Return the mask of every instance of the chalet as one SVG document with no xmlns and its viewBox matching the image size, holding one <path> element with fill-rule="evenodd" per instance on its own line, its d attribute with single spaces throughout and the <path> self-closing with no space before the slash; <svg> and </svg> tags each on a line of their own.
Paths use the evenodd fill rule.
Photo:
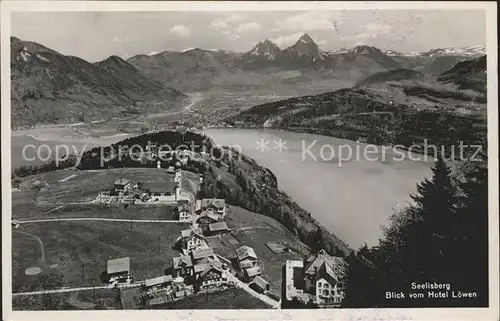
<svg viewBox="0 0 500 321">
<path fill-rule="evenodd" d="M 149 279 L 146 279 L 145 282 L 144 286 L 147 291 L 152 291 L 150 292 L 161 290 L 166 288 L 172 284 L 173 279 L 171 275 L 165 275 L 161 276 Z"/>
<path fill-rule="evenodd" d="M 131 184 L 130 180 L 122 178 L 118 179 L 114 182 L 114 188 L 117 192 L 118 191 L 124 192 L 129 190 L 131 186 Z"/>
<path fill-rule="evenodd" d="M 264 293 L 270 290 L 270 284 L 260 276 L 256 276 L 250 285 L 250 287 L 256 290 L 257 292 Z"/>
<path fill-rule="evenodd" d="M 193 251 L 192 250 L 191 256 L 193 261 L 196 264 L 210 261 L 211 260 L 216 260 L 216 257 L 212 248 L 208 247 L 206 248 L 200 248 Z"/>
<path fill-rule="evenodd" d="M 181 255 L 181 256 L 173 258 L 173 277 L 176 278 L 188 278 L 193 276 L 194 274 L 194 270 L 192 260 L 190 256 L 186 255 Z"/>
<path fill-rule="evenodd" d="M 112 259 L 107 261 L 107 273 L 110 279 L 110 283 L 117 282 L 124 282 L 131 283 L 130 262 L 130 257 L 126 257 L 122 258 Z"/>
<path fill-rule="evenodd" d="M 243 272 L 244 276 L 247 281 L 252 281 L 255 277 L 260 275 L 261 274 L 261 270 L 260 267 L 256 266 L 249 268 L 243 270 Z"/>
<path fill-rule="evenodd" d="M 247 246 L 243 246 L 237 249 L 236 248 L 236 252 L 238 263 L 239 268 L 243 270 L 249 268 L 254 267 L 257 263 L 257 256 L 253 248 Z"/>
<path fill-rule="evenodd" d="M 208 232 L 210 235 L 223 234 L 229 232 L 230 230 L 227 225 L 226 222 L 217 222 L 219 223 L 215 223 L 209 224 L 208 228 Z"/>
<path fill-rule="evenodd" d="M 183 204 L 177 207 L 178 216 L 178 220 L 181 222 L 190 222 L 193 220 L 193 216 L 189 205 L 187 204 Z"/>
<path fill-rule="evenodd" d="M 208 263 L 199 268 L 203 270 L 196 276 L 195 283 L 199 290 L 207 290 L 213 288 L 219 287 L 227 284 L 227 276 L 225 271 L 221 268 L 220 264 Z"/>
<path fill-rule="evenodd" d="M 218 268 L 222 269 L 223 265 L 218 259 L 214 257 L 210 258 L 211 257 L 205 257 L 196 264 L 194 266 L 194 273 L 196 280 L 200 275 L 200 274 L 204 272 L 207 268 L 208 267 L 212 265 Z"/>
<path fill-rule="evenodd" d="M 215 223 L 219 220 L 219 216 L 215 213 L 210 211 L 205 211 L 207 212 L 204 212 L 198 217 L 197 222 L 199 224 L 210 224 Z"/>
<path fill-rule="evenodd" d="M 200 205 L 200 209 L 202 213 L 208 211 L 209 211 L 213 212 L 219 216 L 219 220 L 224 219 L 226 215 L 226 208 L 225 199 L 207 198 L 205 198 L 201 200 Z"/>
<path fill-rule="evenodd" d="M 283 276 L 285 289 L 285 299 L 290 300 L 296 298 L 304 302 L 311 300 L 320 306 L 325 307 L 339 307 L 345 296 L 345 286 L 347 275 L 347 263 L 343 258 L 331 256 L 321 249 L 317 254 L 309 257 L 302 261 L 287 261 L 283 272 Z"/>
<path fill-rule="evenodd" d="M 189 254 L 191 251 L 202 248 L 209 248 L 208 244 L 202 234 L 202 230 L 199 228 L 194 229 L 189 229 L 181 231 L 181 236 L 177 240 L 177 245 L 181 248 L 185 255 Z"/>
<path fill-rule="evenodd" d="M 316 255 L 311 256 L 304 261 L 304 271 L 305 291 L 314 295 L 315 295 L 317 304 L 330 304 L 339 306 L 345 296 L 345 285 L 347 273 L 347 263 L 343 258 L 331 256 L 321 249 Z"/>
</svg>

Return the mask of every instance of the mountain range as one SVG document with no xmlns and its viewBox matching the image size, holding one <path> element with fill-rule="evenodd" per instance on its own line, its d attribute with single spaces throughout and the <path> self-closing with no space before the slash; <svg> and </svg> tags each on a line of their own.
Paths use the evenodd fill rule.
<svg viewBox="0 0 500 321">
<path fill-rule="evenodd" d="M 398 53 L 364 45 L 333 52 L 323 50 L 309 35 L 303 34 L 294 45 L 282 49 L 268 39 L 259 42 L 250 51 L 243 53 L 221 50 L 190 49 L 182 52 L 166 51 L 150 55 L 140 54 L 125 60 L 115 55 L 99 62 L 91 63 L 77 57 L 64 55 L 42 45 L 11 37 L 12 117 L 13 126 L 27 126 L 37 123 L 71 122 L 92 119 L 139 114 L 158 109 L 174 108 L 183 103 L 186 95 L 181 92 L 205 91 L 215 89 L 240 93 L 250 89 L 259 89 L 264 94 L 275 93 L 286 90 L 296 96 L 330 91 L 335 88 L 341 88 L 378 83 L 406 78 L 421 79 L 431 75 L 435 78 L 454 67 L 458 63 L 479 55 L 484 51 L 484 47 L 454 48 L 437 49 L 422 53 Z M 446 84 L 453 83 L 462 88 L 471 88 L 468 84 L 442 80 Z"/>
<path fill-rule="evenodd" d="M 142 72 L 121 58 L 113 56 L 105 60 L 94 64 L 77 57 L 64 55 L 37 43 L 24 41 L 12 36 L 11 41 L 11 95 L 12 127 L 27 126 L 39 123 L 73 122 L 139 113 L 143 111 L 137 110 L 136 105 L 147 101 L 162 99 L 165 109 L 178 103 L 186 96 L 180 92 L 145 76 Z"/>
<path fill-rule="evenodd" d="M 260 82 L 265 88 L 270 84 L 277 85 L 281 80 L 273 77 L 277 72 L 291 70 L 298 71 L 296 83 L 302 80 L 321 79 L 327 77 L 341 79 L 347 83 L 353 84 L 360 80 L 374 73 L 397 68 L 403 68 L 438 74 L 451 68 L 455 63 L 482 55 L 485 51 L 484 45 L 465 48 L 451 48 L 437 49 L 419 53 L 400 53 L 388 50 L 382 50 L 372 46 L 360 45 L 353 48 L 336 51 L 327 51 L 320 48 L 318 44 L 307 34 L 303 34 L 295 44 L 283 49 L 268 39 L 259 42 L 248 52 L 241 53 L 219 50 L 207 50 L 196 48 L 182 52 L 166 51 L 151 55 L 137 55 L 126 60 L 145 74 L 156 80 L 183 91 L 206 90 L 215 84 L 222 85 L 243 86 L 256 83 L 253 73 L 258 73 Z M 292 82 L 291 78 L 286 82 Z"/>
</svg>

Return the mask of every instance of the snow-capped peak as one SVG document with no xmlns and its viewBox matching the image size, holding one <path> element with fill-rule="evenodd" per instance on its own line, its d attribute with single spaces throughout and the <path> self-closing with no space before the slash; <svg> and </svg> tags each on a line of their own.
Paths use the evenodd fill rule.
<svg viewBox="0 0 500 321">
<path fill-rule="evenodd" d="M 267 39 L 265 39 L 265 40 L 258 43 L 249 53 L 250 55 L 261 56 L 265 56 L 272 60 L 276 59 L 276 57 L 281 51 L 278 46 L 271 41 Z"/>
<path fill-rule="evenodd" d="M 473 45 L 475 46 L 463 47 L 458 47 L 438 48 L 434 49 L 424 52 L 398 52 L 391 50 L 386 50 L 385 54 L 389 56 L 401 56 L 410 57 L 425 56 L 429 57 L 450 56 L 469 56 L 473 57 L 487 54 L 486 53 L 486 47 L 483 45 Z"/>
<path fill-rule="evenodd" d="M 315 44 L 314 40 L 306 33 L 304 34 L 299 38 L 298 42 L 301 42 L 307 44 Z"/>
</svg>

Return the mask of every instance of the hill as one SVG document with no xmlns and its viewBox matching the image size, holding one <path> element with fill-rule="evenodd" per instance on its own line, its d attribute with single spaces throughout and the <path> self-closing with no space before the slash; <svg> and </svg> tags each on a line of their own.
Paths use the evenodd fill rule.
<svg viewBox="0 0 500 321">
<path fill-rule="evenodd" d="M 454 67 L 456 63 L 466 60 L 470 59 L 470 58 L 463 56 L 438 56 L 434 58 L 433 58 L 432 62 L 428 65 L 424 67 L 424 71 L 433 74 L 440 74 L 444 72 L 449 70 Z"/>
<path fill-rule="evenodd" d="M 377 73 L 369 76 L 363 79 L 357 83 L 357 86 L 363 86 L 375 84 L 380 83 L 384 83 L 390 81 L 406 80 L 419 79 L 423 78 L 424 74 L 420 72 L 409 69 L 405 69 L 394 69 L 387 71 Z"/>
<path fill-rule="evenodd" d="M 184 134 L 172 131 L 159 132 L 148 133 L 127 139 L 109 146 L 105 152 L 108 157 L 99 157 L 104 151 L 97 147 L 89 150 L 84 153 L 78 166 L 79 170 L 88 170 L 129 167 L 156 168 L 156 160 L 150 160 L 142 161 L 130 153 L 123 153 L 118 157 L 120 146 L 135 146 L 139 145 L 144 148 L 149 144 L 155 144 L 161 146 L 169 145 L 172 150 L 188 146 L 194 146 L 192 152 L 210 151 L 210 157 L 204 161 L 194 160 L 189 160 L 184 169 L 203 175 L 203 183 L 198 196 L 202 198 L 209 198 L 213 197 L 224 198 L 228 204 L 244 208 L 249 211 L 269 216 L 281 223 L 297 236 L 305 244 L 316 250 L 318 245 L 318 239 L 321 238 L 321 244 L 330 254 L 347 255 L 350 250 L 346 244 L 324 228 L 312 217 L 310 213 L 304 210 L 287 195 L 279 189 L 276 177 L 270 170 L 259 165 L 252 159 L 236 150 L 225 147 L 219 147 L 207 136 L 188 131 Z M 100 164 L 103 158 L 107 158 L 105 162 Z"/>
<path fill-rule="evenodd" d="M 471 89 L 482 93 L 486 93 L 486 55 L 478 58 L 470 60 L 459 62 L 451 69 L 441 74 L 438 79 L 441 83 L 451 83 L 456 85 L 460 89 Z"/>
<path fill-rule="evenodd" d="M 138 70 L 118 57 L 113 56 L 95 65 L 77 57 L 64 55 L 37 43 L 24 41 L 11 36 L 11 83 L 12 123 L 12 127 L 29 126 L 41 123 L 61 123 L 76 122 L 130 114 L 141 114 L 144 110 L 144 106 L 139 108 L 137 104 L 151 100 L 160 99 L 168 106 L 174 105 L 187 96 L 180 92 L 149 79 Z"/>
<path fill-rule="evenodd" d="M 421 93 L 410 91 L 418 89 L 425 89 L 428 95 L 445 96 L 440 98 L 453 100 L 456 92 L 439 91 L 430 87 L 416 86 L 401 87 L 408 92 L 408 97 L 401 93 L 401 88 L 397 88 L 394 93 L 390 91 L 391 87 L 385 90 L 358 88 L 349 88 L 318 95 L 298 97 L 260 105 L 251 108 L 227 119 L 228 124 L 239 127 L 266 127 L 279 128 L 326 135 L 355 140 L 360 140 L 380 145 L 401 145 L 407 147 L 413 145 L 422 146 L 426 140 L 430 144 L 449 146 L 453 144 L 458 145 L 461 141 L 473 144 L 478 142 L 485 137 L 485 132 L 479 128 L 485 124 L 485 119 L 476 113 L 465 114 L 446 109 L 444 103 L 441 108 L 437 103 L 415 106 L 411 102 L 416 100 Z"/>
</svg>

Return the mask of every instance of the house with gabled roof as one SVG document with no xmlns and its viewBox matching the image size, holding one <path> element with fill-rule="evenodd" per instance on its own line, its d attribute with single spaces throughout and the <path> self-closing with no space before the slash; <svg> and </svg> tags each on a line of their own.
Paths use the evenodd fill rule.
<svg viewBox="0 0 500 321">
<path fill-rule="evenodd" d="M 261 270 L 259 266 L 253 266 L 255 267 L 248 268 L 243 270 L 243 272 L 244 276 L 247 281 L 253 281 L 253 279 L 257 276 L 261 275 Z"/>
<path fill-rule="evenodd" d="M 173 263 L 172 267 L 173 273 L 173 277 L 176 278 L 180 277 L 183 278 L 188 278 L 194 275 L 194 271 L 193 264 L 191 257 L 187 255 L 180 255 L 179 257 L 175 257 L 172 259 Z"/>
<path fill-rule="evenodd" d="M 222 264 L 219 262 L 211 262 L 198 265 L 199 272 L 196 276 L 195 284 L 198 290 L 207 290 L 212 288 L 216 288 L 227 284 L 227 278 L 226 271 L 222 268 Z"/>
<path fill-rule="evenodd" d="M 181 231 L 181 236 L 177 239 L 176 244 L 182 250 L 185 255 L 187 255 L 194 250 L 201 248 L 210 248 L 206 240 L 202 234 L 201 228 L 196 228 L 194 229 L 187 229 Z"/>
<path fill-rule="evenodd" d="M 173 280 L 172 275 L 165 275 L 157 277 L 148 279 L 145 280 L 144 287 L 147 291 L 157 291 L 161 289 L 163 289 L 167 287 L 171 284 Z"/>
<path fill-rule="evenodd" d="M 270 284 L 260 276 L 256 276 L 253 280 L 250 285 L 250 287 L 258 292 L 263 293 L 264 293 L 270 290 Z"/>
<path fill-rule="evenodd" d="M 210 224 L 218 222 L 219 218 L 219 217 L 215 212 L 209 211 L 204 211 L 206 212 L 202 212 L 197 219 L 197 223 L 200 224 Z"/>
<path fill-rule="evenodd" d="M 107 261 L 107 273 L 110 281 L 123 282 L 128 282 L 131 280 L 130 263 L 130 258 L 128 257 L 121 258 L 111 259 Z"/>
<path fill-rule="evenodd" d="M 196 264 L 200 262 L 200 261 L 208 258 L 213 259 L 217 258 L 216 257 L 213 249 L 209 247 L 205 248 L 199 248 L 191 252 L 191 256 L 193 260 Z"/>
<path fill-rule="evenodd" d="M 118 191 L 126 191 L 130 189 L 131 185 L 130 179 L 120 178 L 116 180 L 115 179 L 114 186 L 115 190 Z"/>
<path fill-rule="evenodd" d="M 239 268 L 243 270 L 244 269 L 254 267 L 257 263 L 257 256 L 253 248 L 252 248 L 248 246 L 241 246 L 240 248 L 236 249 L 236 254 Z"/>
<path fill-rule="evenodd" d="M 346 262 L 343 258 L 328 255 L 325 250 L 320 250 L 316 255 L 307 259 L 304 265 L 305 287 L 308 292 L 316 295 L 316 304 L 331 304 L 340 306 L 341 303 L 345 296 L 345 286 L 348 266 Z"/>
<path fill-rule="evenodd" d="M 185 204 L 185 203 L 178 206 L 177 209 L 178 218 L 179 222 L 192 222 L 193 218 L 193 214 L 191 210 L 191 206 L 189 204 Z"/>
<path fill-rule="evenodd" d="M 228 233 L 230 230 L 227 225 L 226 222 L 216 222 L 218 223 L 213 223 L 208 225 L 208 231 L 207 231 L 209 235 L 213 235 L 220 234 Z"/>
<path fill-rule="evenodd" d="M 218 220 L 223 220 L 226 216 L 226 206 L 225 199 L 209 198 L 203 198 L 200 203 L 199 207 L 201 207 L 199 209 L 202 213 L 207 212 L 211 212 L 215 213 L 218 217 Z"/>
</svg>

